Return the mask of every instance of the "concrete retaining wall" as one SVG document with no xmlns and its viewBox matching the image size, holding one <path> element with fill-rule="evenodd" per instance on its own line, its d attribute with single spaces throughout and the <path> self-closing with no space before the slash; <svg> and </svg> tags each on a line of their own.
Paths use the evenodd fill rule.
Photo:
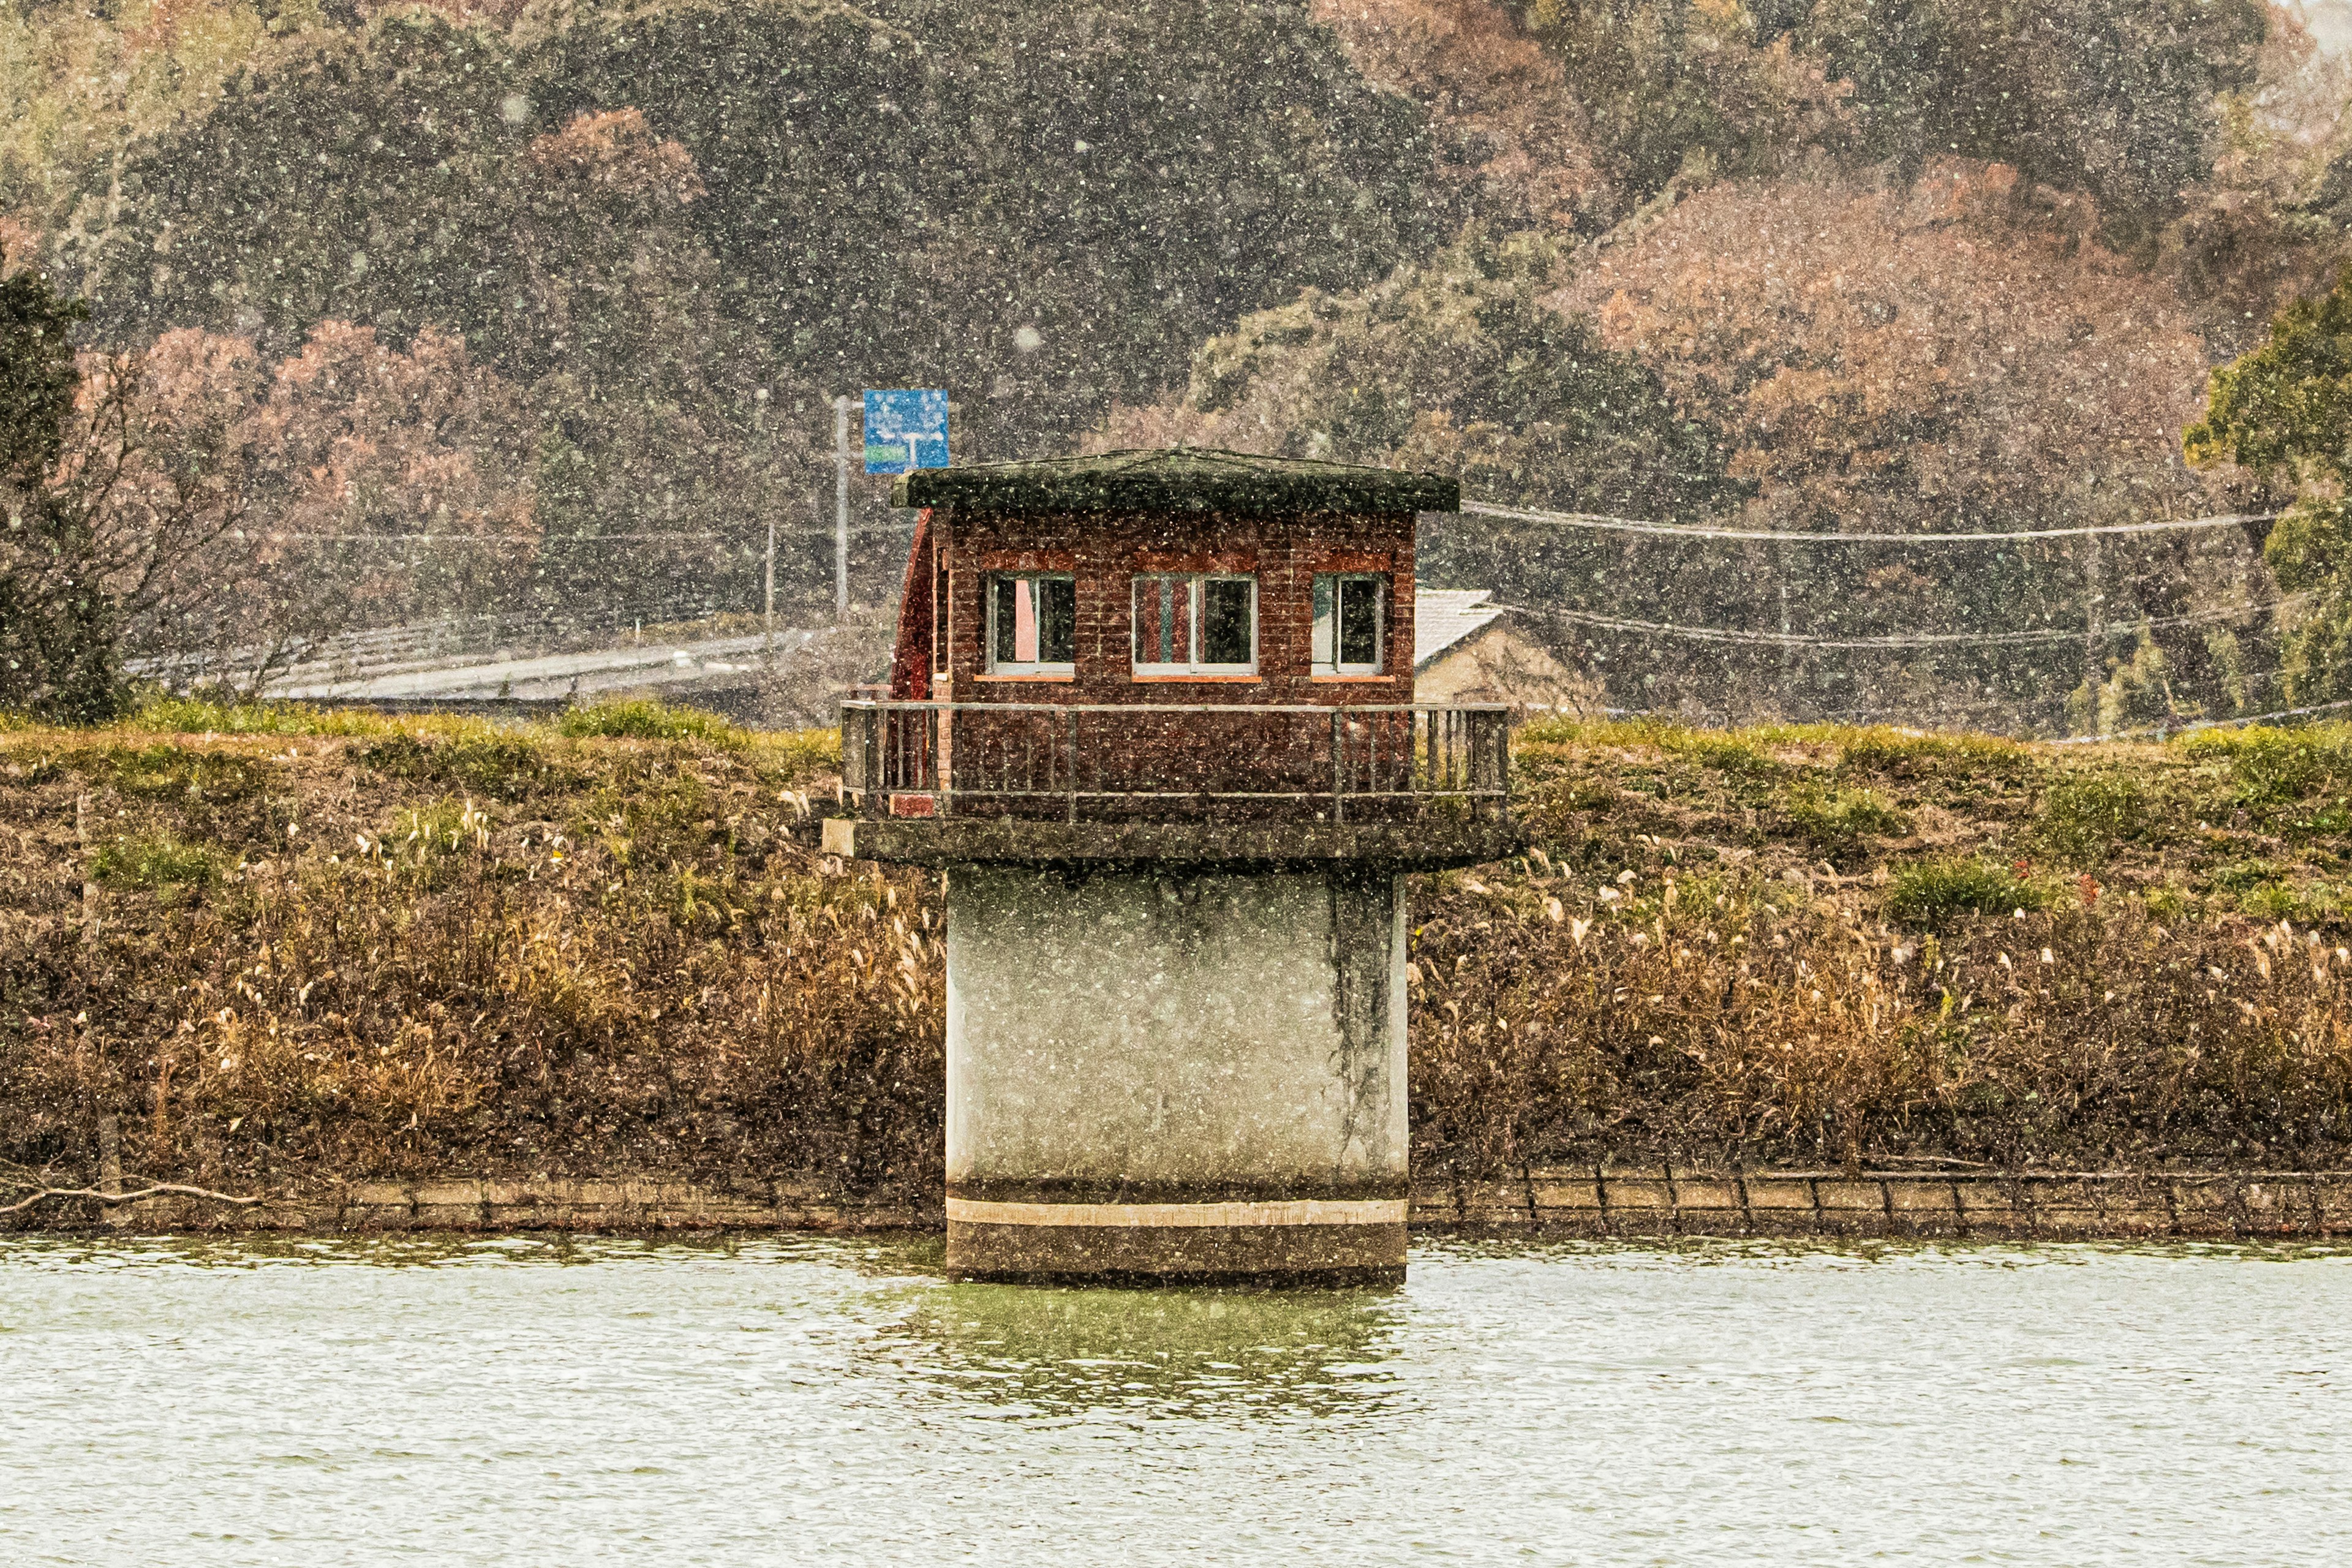
<svg viewBox="0 0 2352 1568">
<path fill-rule="evenodd" d="M 1959 1237 L 1999 1239 L 2321 1237 L 2352 1236 L 2352 1173 L 2135 1173 L 1705 1172 L 1679 1168 L 1534 1168 L 1504 1182 L 1419 1183 L 1412 1201 L 1412 1224 L 1423 1232 L 1612 1237 L 1735 1236 Z M 152 1199 L 113 1209 L 110 1226 L 129 1231 L 383 1232 L 409 1230 L 618 1232 L 937 1230 L 943 1223 L 939 1196 L 869 1198 L 848 1194 L 814 1179 L 707 1186 L 668 1180 L 466 1180 L 417 1183 L 365 1181 L 242 1209 L 187 1199 Z M 73 1201 L 13 1216 L 16 1230 L 87 1231 L 104 1227 L 96 1204 Z"/>
<path fill-rule="evenodd" d="M 661 1179 L 490 1179 L 416 1182 L 361 1181 L 241 1207 L 199 1199 L 163 1197 L 115 1205 L 100 1220 L 99 1205 L 86 1200 L 58 1204 L 45 1214 L 18 1215 L 19 1228 L 89 1229 L 97 1224 L 133 1232 L 226 1231 L 312 1233 L 414 1231 L 505 1232 L 542 1230 L 635 1233 L 677 1231 L 848 1231 L 939 1227 L 940 1213 L 936 1197 L 926 1206 L 900 1198 L 855 1196 L 814 1179 L 710 1186 Z"/>
<path fill-rule="evenodd" d="M 1509 1181 L 1458 1183 L 1445 1194 L 1417 1188 L 1412 1215 L 1416 1225 L 1597 1236 L 1784 1236 L 1964 1237 L 2002 1238 L 2313 1237 L 2352 1234 L 2352 1173 L 2124 1173 L 1717 1172 L 1667 1167 L 1532 1167 Z"/>
</svg>

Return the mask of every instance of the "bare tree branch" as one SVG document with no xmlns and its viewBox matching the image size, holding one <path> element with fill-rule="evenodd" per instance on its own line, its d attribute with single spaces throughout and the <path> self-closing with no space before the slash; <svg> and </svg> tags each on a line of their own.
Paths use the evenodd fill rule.
<svg viewBox="0 0 2352 1568">
<path fill-rule="evenodd" d="M 247 1207 L 264 1201 L 264 1195 L 236 1195 L 182 1184 L 157 1184 L 131 1193 L 108 1194 L 94 1188 L 39 1187 L 16 1202 L 0 1206 L 0 1215 L 13 1215 L 48 1199 L 69 1198 L 94 1199 L 108 1206 L 137 1202 L 147 1198 L 170 1195 L 191 1197 Z"/>
</svg>

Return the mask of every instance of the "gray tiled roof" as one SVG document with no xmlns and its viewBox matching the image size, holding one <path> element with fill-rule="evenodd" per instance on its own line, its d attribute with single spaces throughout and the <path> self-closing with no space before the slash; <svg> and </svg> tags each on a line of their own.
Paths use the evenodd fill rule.
<svg viewBox="0 0 2352 1568">
<path fill-rule="evenodd" d="M 1490 604 L 1491 591 L 1444 590 L 1416 586 L 1414 596 L 1414 668 L 1418 669 L 1507 614 L 1507 608 Z"/>
</svg>

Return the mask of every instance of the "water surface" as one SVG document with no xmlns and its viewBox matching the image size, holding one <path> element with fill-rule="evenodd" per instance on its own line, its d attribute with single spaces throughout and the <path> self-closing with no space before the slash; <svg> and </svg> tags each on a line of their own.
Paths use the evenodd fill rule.
<svg viewBox="0 0 2352 1568">
<path fill-rule="evenodd" d="M 2352 1253 L 2216 1247 L 1420 1246 L 1401 1291 L 1076 1291 L 943 1284 L 936 1242 L 786 1238 L 706 1244 L 540 1238 L 0 1241 L 0 1563 L 140 1564 L 1325 1562 L 2273 1563 L 2352 1562 Z"/>
</svg>

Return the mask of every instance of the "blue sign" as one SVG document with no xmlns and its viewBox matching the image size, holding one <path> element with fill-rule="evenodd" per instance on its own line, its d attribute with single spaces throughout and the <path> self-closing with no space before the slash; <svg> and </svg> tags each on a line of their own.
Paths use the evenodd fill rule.
<svg viewBox="0 0 2352 1568">
<path fill-rule="evenodd" d="M 949 395 L 945 390 L 867 390 L 865 394 L 865 471 L 870 474 L 902 474 L 919 468 L 949 467 Z"/>
</svg>

